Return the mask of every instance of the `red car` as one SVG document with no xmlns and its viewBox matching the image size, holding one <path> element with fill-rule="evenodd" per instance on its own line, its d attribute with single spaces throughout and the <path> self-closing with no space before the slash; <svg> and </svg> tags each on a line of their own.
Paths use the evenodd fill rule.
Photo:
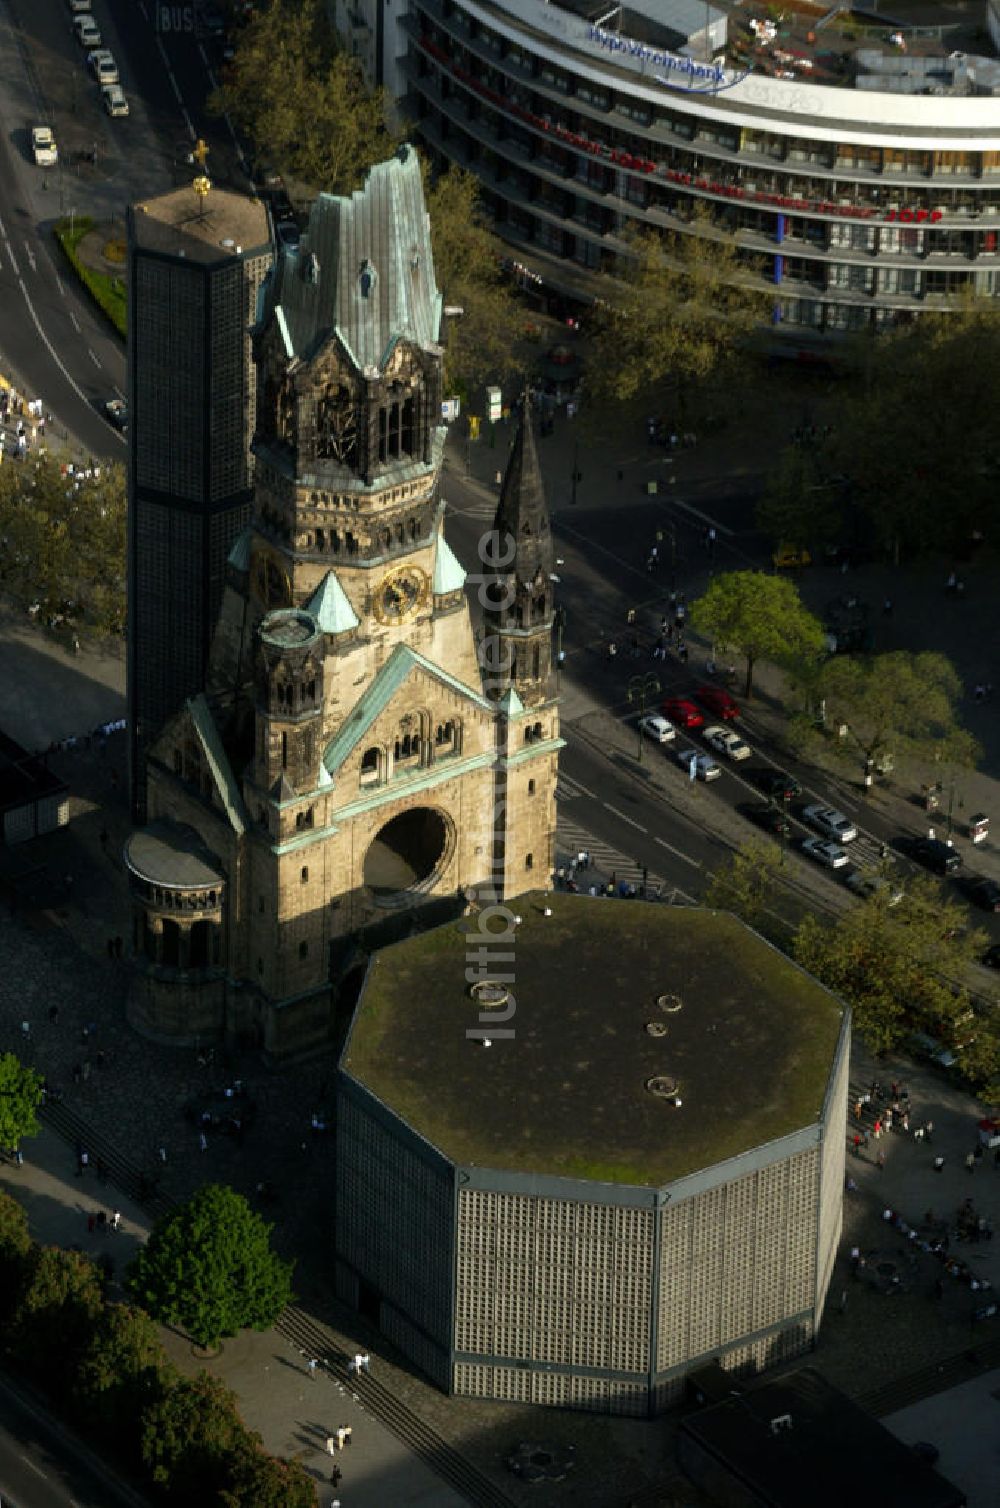
<svg viewBox="0 0 1000 1508">
<path fill-rule="evenodd" d="M 700 703 L 711 710 L 718 717 L 729 722 L 740 716 L 739 706 L 733 698 L 725 689 L 711 686 L 701 686 L 696 689 L 695 695 Z"/>
<path fill-rule="evenodd" d="M 662 711 L 676 726 L 687 729 L 701 728 L 705 720 L 703 715 L 691 701 L 678 698 L 667 698 L 662 705 Z"/>
</svg>

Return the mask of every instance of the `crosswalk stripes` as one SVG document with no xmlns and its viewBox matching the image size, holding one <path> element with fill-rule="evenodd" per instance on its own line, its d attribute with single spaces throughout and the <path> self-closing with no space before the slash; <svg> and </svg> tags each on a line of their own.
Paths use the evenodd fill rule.
<svg viewBox="0 0 1000 1508">
<path fill-rule="evenodd" d="M 644 879 L 643 867 L 636 861 L 593 836 L 580 825 L 565 819 L 559 814 L 556 838 L 557 868 L 564 866 L 582 850 L 589 852 L 591 861 L 589 869 L 576 877 L 581 889 L 587 889 L 590 884 L 606 885 L 613 873 L 617 882 L 624 882 L 641 887 Z M 650 893 L 669 895 L 674 887 L 661 876 L 650 870 L 645 873 L 645 880 Z"/>
</svg>

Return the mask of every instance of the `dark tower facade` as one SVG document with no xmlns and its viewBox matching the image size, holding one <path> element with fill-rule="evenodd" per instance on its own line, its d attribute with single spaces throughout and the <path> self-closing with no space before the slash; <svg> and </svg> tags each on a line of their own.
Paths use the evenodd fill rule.
<svg viewBox="0 0 1000 1508">
<path fill-rule="evenodd" d="M 549 700 L 554 614 L 553 568 L 554 556 L 549 518 L 530 412 L 530 401 L 526 394 L 504 474 L 494 525 L 494 546 L 492 554 L 496 579 L 491 583 L 486 614 L 487 632 L 496 636 L 495 662 L 500 666 L 498 691 L 515 690 L 526 708 L 539 705 Z"/>
<path fill-rule="evenodd" d="M 273 258 L 265 206 L 244 196 L 214 189 L 201 205 L 192 189 L 184 188 L 128 208 L 128 268 L 129 324 L 127 388 L 129 413 L 128 672 L 131 802 L 136 820 L 146 819 L 145 751 L 171 715 L 204 685 L 209 649 L 221 603 L 228 552 L 251 515 L 253 464 L 250 450 L 257 394 L 250 336 L 259 291 Z"/>
</svg>

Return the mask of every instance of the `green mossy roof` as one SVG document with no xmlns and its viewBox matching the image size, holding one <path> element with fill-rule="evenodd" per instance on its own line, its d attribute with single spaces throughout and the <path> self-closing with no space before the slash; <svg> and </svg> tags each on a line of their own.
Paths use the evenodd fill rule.
<svg viewBox="0 0 1000 1508">
<path fill-rule="evenodd" d="M 489 973 L 513 973 L 513 1039 L 496 1035 L 489 1050 L 465 1034 L 479 1026 L 480 1007 L 471 997 L 465 971 L 480 969 L 474 954 L 482 942 L 475 917 L 440 928 L 378 953 L 373 960 L 341 1066 L 457 1164 L 658 1187 L 818 1121 L 844 1015 L 840 1001 L 728 913 L 537 892 L 510 903 L 521 918 L 510 963 L 498 961 Z M 646 1080 L 661 1072 L 678 1079 L 681 1109 L 648 1093 Z M 683 1009 L 668 1015 L 656 1002 L 664 993 L 680 997 Z M 665 1022 L 665 1038 L 647 1034 L 649 1021 Z M 494 958 L 511 948 L 489 946 Z"/>
</svg>

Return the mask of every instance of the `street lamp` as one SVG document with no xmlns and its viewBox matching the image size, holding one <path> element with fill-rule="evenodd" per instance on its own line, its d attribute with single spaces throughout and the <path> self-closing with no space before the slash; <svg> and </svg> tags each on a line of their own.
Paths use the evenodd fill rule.
<svg viewBox="0 0 1000 1508">
<path fill-rule="evenodd" d="M 553 621 L 556 632 L 556 647 L 557 695 L 561 685 L 561 671 L 564 657 L 563 644 L 563 637 L 566 621 L 566 611 L 564 605 L 559 605 L 555 611 Z"/>
<path fill-rule="evenodd" d="M 641 764 L 643 757 L 643 732 L 641 724 L 647 706 L 647 697 L 658 695 L 661 689 L 660 682 L 653 672 L 633 676 L 628 683 L 627 698 L 629 705 L 638 703 L 639 713 L 639 720 L 637 724 L 638 742 L 638 759 Z"/>
</svg>

